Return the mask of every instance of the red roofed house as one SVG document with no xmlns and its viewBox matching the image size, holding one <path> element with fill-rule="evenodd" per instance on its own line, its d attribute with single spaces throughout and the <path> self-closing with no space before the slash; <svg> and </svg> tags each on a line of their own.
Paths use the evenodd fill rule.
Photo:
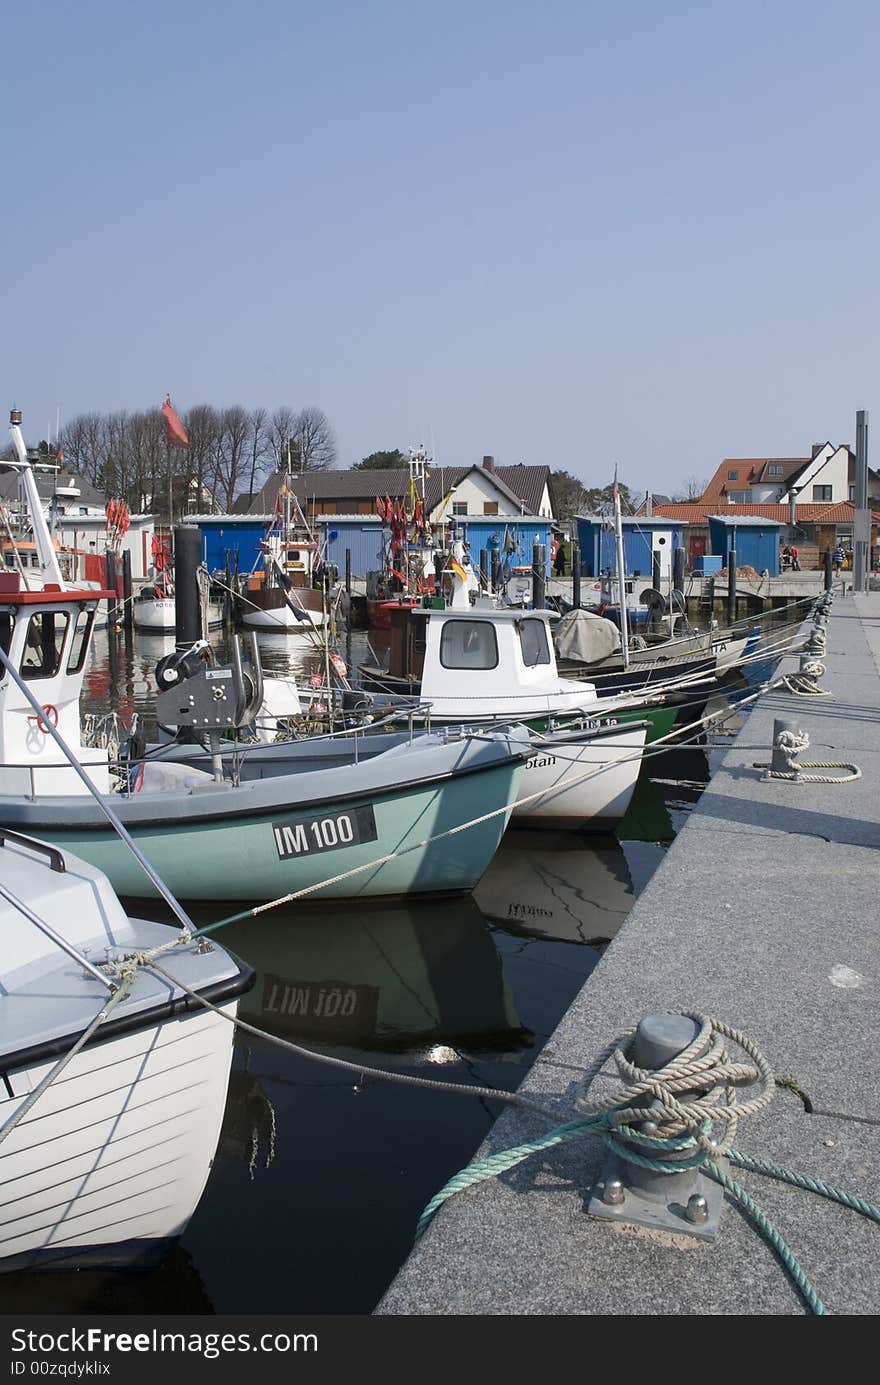
<svg viewBox="0 0 880 1385">
<path fill-rule="evenodd" d="M 709 550 L 708 516 L 714 514 L 737 514 L 774 520 L 786 526 L 780 530 L 780 543 L 797 545 L 802 569 L 820 568 L 824 552 L 840 544 L 847 549 L 852 543 L 855 457 L 848 445 L 825 443 L 813 445 L 810 458 L 727 458 L 720 464 L 699 501 L 653 506 L 653 514 L 687 522 L 691 561 Z M 869 470 L 869 507 L 880 512 L 880 474 Z M 876 527 L 872 527 L 872 544 L 876 543 Z"/>
</svg>

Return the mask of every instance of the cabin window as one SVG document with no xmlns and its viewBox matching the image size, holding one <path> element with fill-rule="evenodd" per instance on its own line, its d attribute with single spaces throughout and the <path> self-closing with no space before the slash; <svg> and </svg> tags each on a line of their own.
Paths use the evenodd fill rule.
<svg viewBox="0 0 880 1385">
<path fill-rule="evenodd" d="M 532 667 L 543 664 L 550 664 L 551 660 L 546 627 L 544 621 L 533 618 L 528 618 L 517 622 L 523 662 L 526 667 Z"/>
<path fill-rule="evenodd" d="M 31 614 L 26 637 L 21 672 L 24 679 L 33 680 L 52 677 L 57 675 L 69 623 L 68 612 L 42 611 Z"/>
<path fill-rule="evenodd" d="M 82 670 L 89 645 L 94 616 L 94 611 L 81 610 L 78 614 L 71 643 L 71 650 L 68 660 L 67 673 L 77 673 Z"/>
<path fill-rule="evenodd" d="M 464 501 L 460 502 L 454 502 L 452 506 L 452 514 L 459 516 L 464 516 L 468 514 L 468 503 Z"/>
<path fill-rule="evenodd" d="M 827 501 L 832 501 L 833 489 L 831 485 L 813 485 L 812 490 L 812 497 L 814 502 Z"/>
<path fill-rule="evenodd" d="M 444 622 L 440 645 L 440 661 L 443 668 L 460 669 L 475 669 L 488 670 L 498 665 L 498 651 L 494 626 L 489 621 L 471 621 L 454 619 Z"/>
</svg>

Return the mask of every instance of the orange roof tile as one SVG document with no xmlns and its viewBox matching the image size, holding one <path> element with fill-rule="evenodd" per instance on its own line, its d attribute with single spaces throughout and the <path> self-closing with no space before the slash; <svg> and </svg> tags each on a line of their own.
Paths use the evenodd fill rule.
<svg viewBox="0 0 880 1385">
<path fill-rule="evenodd" d="M 788 504 L 737 503 L 719 505 L 717 497 L 710 497 L 700 501 L 665 504 L 652 507 L 654 517 L 661 517 L 693 523 L 706 523 L 709 515 L 719 514 L 733 518 L 738 515 L 763 517 L 785 523 L 789 522 L 790 508 Z M 852 523 L 856 507 L 851 501 L 832 503 L 806 503 L 796 505 L 796 520 L 802 523 Z"/>
</svg>

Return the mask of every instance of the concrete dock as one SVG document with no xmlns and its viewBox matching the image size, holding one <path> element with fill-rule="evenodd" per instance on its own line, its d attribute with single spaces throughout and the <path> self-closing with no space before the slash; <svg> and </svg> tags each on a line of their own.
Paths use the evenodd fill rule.
<svg viewBox="0 0 880 1385">
<path fill-rule="evenodd" d="M 521 1091 L 559 1110 L 560 1123 L 574 1118 L 578 1083 L 610 1040 L 651 1012 L 691 1010 L 710 1015 L 745 1032 L 763 1050 L 775 1074 L 793 1076 L 814 1107 L 811 1115 L 793 1092 L 779 1088 L 768 1109 L 741 1123 L 735 1144 L 744 1151 L 838 1185 L 875 1203 L 880 1201 L 880 900 L 880 593 L 835 598 L 828 626 L 824 699 L 771 691 L 760 699 L 626 923 L 534 1064 Z M 802 1314 L 805 1305 L 774 1254 L 733 1204 L 725 1201 L 718 1238 L 711 1243 L 599 1222 L 585 1212 L 604 1152 L 600 1140 L 585 1137 L 552 1149 L 449 1199 L 376 1308 L 378 1314 L 636 1314 L 641 1315 Z M 778 1226 L 831 1314 L 880 1313 L 880 1225 L 808 1192 L 735 1169 L 731 1172 Z M 844 786 L 763 780 L 754 763 L 769 761 L 774 718 L 795 719 L 811 739 L 802 761 L 852 761 L 863 777 Z M 546 1134 L 548 1123 L 511 1108 L 497 1121 L 476 1159 Z M 603 1095 L 620 1085 L 607 1064 L 592 1090 Z M 778 672 L 795 672 L 799 660 L 788 658 Z"/>
</svg>

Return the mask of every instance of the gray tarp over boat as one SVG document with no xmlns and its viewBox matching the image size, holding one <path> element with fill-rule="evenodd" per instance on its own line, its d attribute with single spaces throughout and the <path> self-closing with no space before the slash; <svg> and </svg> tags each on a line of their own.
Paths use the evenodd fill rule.
<svg viewBox="0 0 880 1385">
<path fill-rule="evenodd" d="M 614 623 L 602 617 L 581 609 L 576 609 L 564 615 L 558 623 L 554 635 L 554 644 L 559 658 L 586 663 L 594 663 L 620 651 L 620 632 Z"/>
</svg>

